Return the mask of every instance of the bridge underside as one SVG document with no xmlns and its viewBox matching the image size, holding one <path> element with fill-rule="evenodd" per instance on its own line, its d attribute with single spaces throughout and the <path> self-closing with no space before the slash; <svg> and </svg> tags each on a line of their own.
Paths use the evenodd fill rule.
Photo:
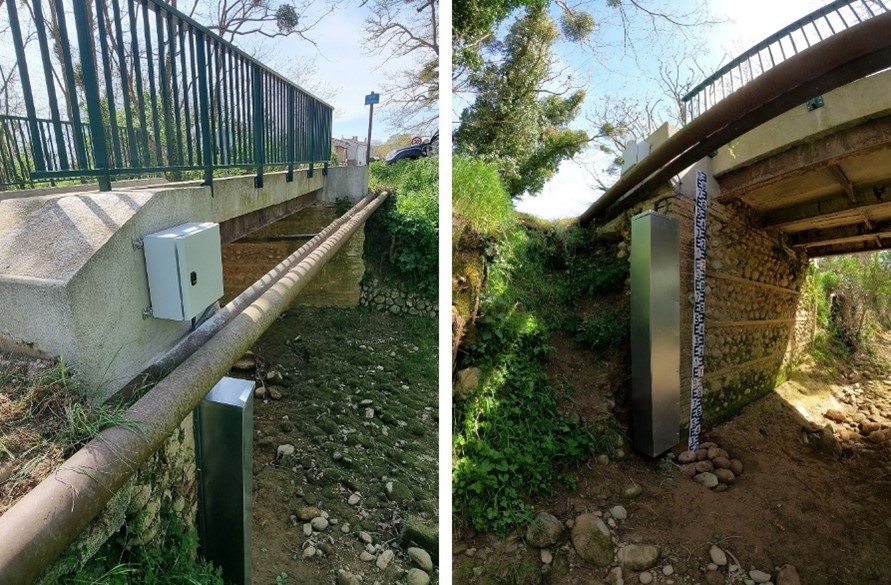
<svg viewBox="0 0 891 585">
<path fill-rule="evenodd" d="M 888 108 L 889 73 L 883 73 L 842 89 L 865 92 L 866 101 L 872 102 L 869 113 L 821 131 L 820 116 L 829 117 L 833 113 L 808 112 L 802 107 L 796 112 L 782 116 L 758 130 L 779 140 L 798 124 L 815 123 L 817 131 L 805 140 L 726 171 L 714 170 L 722 202 L 739 201 L 751 209 L 759 220 L 762 227 L 778 229 L 788 236 L 789 245 L 804 252 L 810 257 L 817 257 L 870 251 L 891 248 L 891 154 L 891 111 L 878 108 Z M 884 106 L 869 99 L 872 88 L 882 91 Z M 826 108 L 840 109 L 846 106 L 828 94 Z"/>
</svg>

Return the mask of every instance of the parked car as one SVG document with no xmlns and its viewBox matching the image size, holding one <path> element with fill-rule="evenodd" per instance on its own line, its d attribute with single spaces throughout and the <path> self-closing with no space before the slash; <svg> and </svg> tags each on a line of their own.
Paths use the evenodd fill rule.
<svg viewBox="0 0 891 585">
<path fill-rule="evenodd" d="M 404 159 L 415 160 L 424 157 L 430 156 L 438 153 L 438 131 L 432 135 L 429 141 L 404 147 L 390 151 L 385 157 L 387 164 L 393 164 L 398 161 Z"/>
</svg>

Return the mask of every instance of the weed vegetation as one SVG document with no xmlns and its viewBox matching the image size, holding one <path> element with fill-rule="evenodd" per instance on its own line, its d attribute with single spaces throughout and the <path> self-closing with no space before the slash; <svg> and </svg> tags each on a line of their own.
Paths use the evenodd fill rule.
<svg viewBox="0 0 891 585">
<path fill-rule="evenodd" d="M 372 215 L 368 222 L 368 233 L 369 243 L 386 264 L 379 268 L 384 275 L 391 271 L 409 291 L 422 294 L 432 299 L 437 296 L 438 252 L 438 159 L 434 157 L 415 160 L 404 160 L 392 165 L 379 161 L 371 164 L 369 168 L 369 183 L 372 190 L 390 192 L 390 196 L 379 212 Z"/>
<path fill-rule="evenodd" d="M 162 511 L 163 521 L 159 533 L 150 546 L 134 544 L 125 526 L 121 531 L 103 544 L 99 551 L 72 577 L 67 577 L 61 582 L 65 585 L 224 585 L 221 570 L 197 557 L 198 535 L 194 528 L 184 529 L 177 515 L 169 506 Z"/>
<path fill-rule="evenodd" d="M 613 295 L 623 289 L 628 267 L 581 229 L 516 216 L 491 165 L 459 158 L 455 162 L 453 235 L 459 257 L 474 251 L 483 258 L 485 277 L 478 292 L 477 312 L 460 317 L 473 325 L 467 328 L 457 353 L 457 368 L 479 368 L 479 385 L 454 400 L 453 458 L 454 462 L 453 485 L 457 532 L 469 525 L 478 531 L 493 530 L 500 534 L 531 521 L 534 512 L 529 502 L 537 494 L 550 491 L 557 479 L 571 486 L 575 478 L 568 470 L 597 452 L 608 452 L 617 442 L 618 425 L 612 418 L 586 424 L 560 414 L 554 381 L 546 375 L 546 358 L 552 350 L 550 335 L 559 331 L 599 351 L 612 347 L 625 336 L 628 327 L 622 313 L 607 302 L 580 320 L 580 306 L 593 296 Z M 463 272 L 473 261 L 455 265 L 454 281 L 459 288 L 470 279 Z"/>
</svg>

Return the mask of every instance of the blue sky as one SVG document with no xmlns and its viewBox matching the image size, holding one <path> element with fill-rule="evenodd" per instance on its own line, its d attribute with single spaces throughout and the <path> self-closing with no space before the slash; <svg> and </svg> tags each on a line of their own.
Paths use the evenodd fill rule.
<svg viewBox="0 0 891 585">
<path fill-rule="evenodd" d="M 274 69 L 286 75 L 297 63 L 314 62 L 315 70 L 311 75 L 315 82 L 308 85 L 308 89 L 335 107 L 333 137 L 365 137 L 367 133 L 369 108 L 364 105 L 364 96 L 372 91 L 381 94 L 381 104 L 375 107 L 373 139 L 382 140 L 402 130 L 385 119 L 387 108 L 385 87 L 388 75 L 396 73 L 408 66 L 408 59 L 390 59 L 385 55 L 368 55 L 363 42 L 363 30 L 367 8 L 345 7 L 324 18 L 308 35 L 317 44 L 317 48 L 305 40 L 297 38 L 279 39 L 274 40 L 274 52 L 264 53 Z"/>
<path fill-rule="evenodd" d="M 696 32 L 703 42 L 697 51 L 698 59 L 710 72 L 766 37 L 801 17 L 826 4 L 829 0 L 750 0 L 743 2 L 728 0 L 709 0 L 712 17 L 721 23 L 700 27 Z M 629 54 L 620 44 L 604 47 L 595 58 L 587 51 L 564 43 L 557 47 L 557 57 L 587 89 L 586 109 L 592 107 L 605 96 L 641 98 L 658 94 L 655 84 L 647 81 L 658 68 L 658 53 L 682 52 L 692 46 L 693 41 L 681 39 L 673 46 L 660 47 L 655 38 L 645 36 L 637 43 L 647 48 Z M 573 161 L 564 162 L 555 176 L 539 196 L 522 198 L 516 206 L 519 210 L 548 219 L 574 217 L 586 209 L 602 192 L 594 188 L 589 168 L 604 168 L 608 162 L 592 148 Z M 584 129 L 584 111 L 575 125 Z M 676 6 L 684 7 L 686 0 L 677 0 Z M 680 7 L 671 13 L 678 15 Z"/>
</svg>

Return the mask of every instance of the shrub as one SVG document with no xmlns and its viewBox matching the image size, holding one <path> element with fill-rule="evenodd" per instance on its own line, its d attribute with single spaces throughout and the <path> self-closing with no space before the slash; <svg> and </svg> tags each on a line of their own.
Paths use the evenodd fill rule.
<svg viewBox="0 0 891 585">
<path fill-rule="evenodd" d="M 437 295 L 438 254 L 438 160 L 434 159 L 405 160 L 392 165 L 376 162 L 370 166 L 370 184 L 373 189 L 391 191 L 390 197 L 381 210 L 381 219 L 371 225 L 380 227 L 389 237 L 390 245 L 377 251 L 390 253 L 389 261 L 411 290 L 433 297 Z"/>
</svg>

